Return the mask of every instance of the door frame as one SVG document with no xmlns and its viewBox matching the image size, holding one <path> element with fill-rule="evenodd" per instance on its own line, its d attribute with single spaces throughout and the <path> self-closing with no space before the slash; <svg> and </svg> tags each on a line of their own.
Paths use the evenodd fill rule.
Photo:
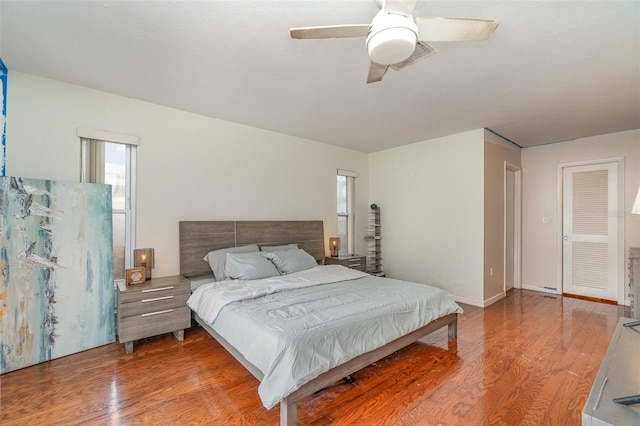
<svg viewBox="0 0 640 426">
<path fill-rule="evenodd" d="M 507 171 L 511 171 L 515 173 L 514 186 L 514 219 L 513 223 L 514 229 L 514 269 L 513 273 L 514 283 L 514 288 L 518 289 L 522 289 L 521 274 L 521 250 L 522 228 L 522 170 L 520 166 L 504 161 L 503 182 L 503 293 L 507 290 L 506 258 L 507 254 L 507 187 Z"/>
<path fill-rule="evenodd" d="M 618 281 L 617 286 L 618 304 L 623 305 L 628 304 L 625 289 L 625 275 L 624 271 L 625 265 L 625 211 L 624 207 L 625 203 L 624 195 L 625 181 L 624 157 L 613 157 L 611 158 L 597 159 L 571 162 L 559 163 L 557 170 L 557 246 L 557 273 L 558 293 L 563 294 L 564 283 L 563 282 L 563 171 L 564 168 L 579 166 L 592 165 L 611 163 L 617 163 L 618 171 L 618 206 L 614 212 L 608 213 L 618 215 L 618 258 L 616 262 Z"/>
</svg>

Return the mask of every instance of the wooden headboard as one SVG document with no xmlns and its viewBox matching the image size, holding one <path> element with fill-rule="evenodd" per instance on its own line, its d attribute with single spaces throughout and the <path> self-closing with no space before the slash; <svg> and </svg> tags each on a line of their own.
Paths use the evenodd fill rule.
<svg viewBox="0 0 640 426">
<path fill-rule="evenodd" d="M 187 277 L 211 273 L 210 267 L 203 259 L 208 252 L 222 248 L 240 246 L 249 244 L 266 245 L 298 244 L 299 248 L 304 249 L 318 261 L 325 257 L 323 222 L 319 221 L 179 221 L 180 265 L 180 275 Z"/>
</svg>

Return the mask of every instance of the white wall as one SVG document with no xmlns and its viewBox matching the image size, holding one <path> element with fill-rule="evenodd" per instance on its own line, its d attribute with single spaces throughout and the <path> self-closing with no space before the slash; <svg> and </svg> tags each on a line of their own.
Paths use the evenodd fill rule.
<svg viewBox="0 0 640 426">
<path fill-rule="evenodd" d="M 558 243 L 561 237 L 559 229 L 558 203 L 560 199 L 558 192 L 558 165 L 562 163 L 620 157 L 625 158 L 625 207 L 624 216 L 626 225 L 625 234 L 625 258 L 630 247 L 640 247 L 640 216 L 630 214 L 637 190 L 640 185 L 640 130 L 629 131 L 587 138 L 566 142 L 524 149 L 522 153 L 523 181 L 523 199 L 522 284 L 527 287 L 549 287 L 560 288 Z M 542 224 L 542 217 L 549 217 L 549 223 Z M 625 270 L 624 275 L 626 281 L 628 275 Z"/>
<path fill-rule="evenodd" d="M 378 152 L 370 155 L 370 201 L 379 204 L 381 211 L 383 268 L 389 277 L 431 284 L 441 287 L 459 301 L 481 306 L 483 302 L 483 167 L 484 129 L 467 132 Z"/>
<path fill-rule="evenodd" d="M 79 180 L 80 158 L 80 143 L 76 133 L 78 127 L 86 127 L 139 136 L 141 141 L 137 154 L 137 247 L 154 247 L 156 256 L 155 276 L 179 274 L 178 237 L 178 221 L 185 220 L 273 219 L 278 220 L 324 220 L 325 238 L 336 235 L 336 169 L 358 171 L 356 194 L 356 251 L 366 253 L 366 243 L 364 238 L 368 205 L 368 154 L 207 117 L 25 74 L 10 70 L 7 97 L 7 175 L 44 179 L 75 181 Z"/>
<path fill-rule="evenodd" d="M 7 98 L 7 175 L 77 182 L 80 166 L 77 127 L 87 127 L 139 136 L 137 247 L 155 247 L 158 265 L 153 276 L 178 274 L 178 220 L 277 219 L 322 219 L 325 224 L 325 237 L 335 235 L 335 169 L 357 170 L 356 207 L 356 252 L 366 253 L 365 229 L 368 206 L 373 201 L 382 207 L 384 269 L 392 277 L 434 284 L 454 295 L 460 301 L 482 306 L 493 290 L 484 293 L 485 263 L 493 261 L 485 253 L 485 198 L 484 131 L 480 129 L 383 151 L 371 155 L 185 112 L 115 95 L 10 71 Z M 625 157 L 626 248 L 640 245 L 640 217 L 628 215 L 640 182 L 640 129 L 522 150 L 523 210 L 522 285 L 557 287 L 557 167 L 558 163 L 621 156 Z M 551 219 L 549 224 L 541 224 L 543 215 Z"/>
</svg>

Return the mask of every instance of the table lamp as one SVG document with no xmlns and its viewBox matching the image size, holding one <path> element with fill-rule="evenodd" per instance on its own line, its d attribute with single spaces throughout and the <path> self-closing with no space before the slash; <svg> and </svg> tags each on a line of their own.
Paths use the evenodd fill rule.
<svg viewBox="0 0 640 426">
<path fill-rule="evenodd" d="M 141 249 L 134 249 L 134 266 L 139 267 L 145 267 L 146 271 L 146 279 L 151 279 L 151 272 L 154 267 L 154 248 L 143 248 Z"/>
<path fill-rule="evenodd" d="M 331 257 L 337 257 L 340 247 L 340 238 L 336 237 L 330 237 L 329 240 L 330 249 Z"/>
</svg>

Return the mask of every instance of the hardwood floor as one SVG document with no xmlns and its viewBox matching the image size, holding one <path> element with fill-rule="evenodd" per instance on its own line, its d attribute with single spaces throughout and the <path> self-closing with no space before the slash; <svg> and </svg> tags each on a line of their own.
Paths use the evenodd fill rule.
<svg viewBox="0 0 640 426">
<path fill-rule="evenodd" d="M 514 290 L 504 299 L 485 309 L 464 305 L 465 313 L 459 317 L 458 340 L 447 342 L 446 328 L 354 374 L 355 384 L 339 384 L 309 397 L 298 404 L 299 423 L 306 425 L 564 425 L 580 425 L 580 414 L 618 319 L 628 311 L 622 307 L 522 290 Z M 116 343 L 23 369 L 0 376 L 0 423 L 4 425 L 66 425 L 89 424 L 112 425 L 230 425 L 276 425 L 280 419 L 278 407 L 268 411 L 261 405 L 257 392 L 258 382 L 201 328 L 187 330 L 184 342 L 178 342 L 169 334 L 136 342 L 133 355 L 125 355 L 123 345 Z"/>
</svg>

